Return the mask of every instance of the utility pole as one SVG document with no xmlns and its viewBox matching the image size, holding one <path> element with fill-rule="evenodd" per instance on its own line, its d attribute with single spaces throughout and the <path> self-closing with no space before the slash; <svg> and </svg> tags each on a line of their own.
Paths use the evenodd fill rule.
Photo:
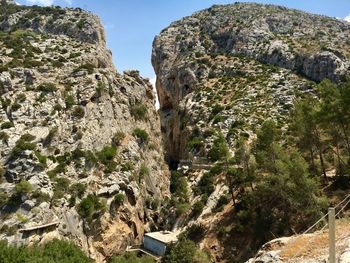
<svg viewBox="0 0 350 263">
<path fill-rule="evenodd" d="M 329 223 L 329 263 L 336 263 L 336 259 L 335 242 L 335 208 L 330 207 L 328 211 Z"/>
</svg>

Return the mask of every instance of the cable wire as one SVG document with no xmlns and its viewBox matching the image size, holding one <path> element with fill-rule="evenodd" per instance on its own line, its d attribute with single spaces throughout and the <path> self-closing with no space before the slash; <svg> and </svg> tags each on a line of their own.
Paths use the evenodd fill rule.
<svg viewBox="0 0 350 263">
<path fill-rule="evenodd" d="M 350 194 L 349 194 L 340 202 L 335 206 L 334 207 L 335 209 L 342 205 L 345 201 L 346 203 L 342 207 L 336 214 L 335 216 L 338 216 L 346 207 L 350 202 L 350 198 Z M 315 236 L 309 240 L 307 244 L 297 251 L 293 256 L 293 257 L 288 260 L 288 262 L 289 262 L 294 259 L 302 252 L 307 248 L 309 247 L 315 237 Z M 301 234 L 304 235 L 306 234 L 315 227 L 319 223 L 328 216 L 329 212 L 328 212 L 323 216 L 311 226 L 306 230 Z M 328 224 L 327 222 L 321 229 L 320 231 L 322 232 Z M 293 243 L 292 244 L 296 242 L 296 238 Z M 348 198 L 349 200 L 347 200 Z"/>
</svg>

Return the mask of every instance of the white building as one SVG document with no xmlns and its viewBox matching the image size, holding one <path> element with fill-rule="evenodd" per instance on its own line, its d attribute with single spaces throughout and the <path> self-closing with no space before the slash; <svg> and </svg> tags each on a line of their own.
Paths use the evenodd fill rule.
<svg viewBox="0 0 350 263">
<path fill-rule="evenodd" d="M 159 256 L 161 256 L 165 254 L 167 246 L 178 241 L 176 234 L 172 232 L 168 231 L 162 231 L 160 232 L 153 232 L 145 234 L 144 239 L 144 245 L 143 245 L 145 249 Z"/>
</svg>

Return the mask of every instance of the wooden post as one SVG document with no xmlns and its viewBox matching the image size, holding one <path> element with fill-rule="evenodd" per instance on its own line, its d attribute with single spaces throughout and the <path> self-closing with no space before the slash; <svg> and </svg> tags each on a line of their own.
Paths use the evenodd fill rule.
<svg viewBox="0 0 350 263">
<path fill-rule="evenodd" d="M 328 212 L 330 213 L 328 214 L 329 220 L 329 263 L 336 263 L 336 259 L 335 242 L 335 208 L 329 208 Z"/>
</svg>

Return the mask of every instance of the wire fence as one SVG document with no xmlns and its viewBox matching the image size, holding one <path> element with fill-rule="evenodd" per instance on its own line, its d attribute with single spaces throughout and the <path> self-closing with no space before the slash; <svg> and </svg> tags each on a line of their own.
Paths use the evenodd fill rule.
<svg viewBox="0 0 350 263">
<path fill-rule="evenodd" d="M 316 236 L 312 236 L 308 241 L 306 245 L 305 245 L 296 252 L 287 262 L 291 262 L 299 256 L 312 245 L 315 240 Z M 344 210 L 350 202 L 350 194 L 349 194 L 340 202 L 335 206 L 333 207 L 336 209 L 341 206 L 341 207 L 338 212 L 336 212 L 335 216 L 339 218 L 340 213 L 344 211 Z M 329 212 L 328 212 L 315 222 L 315 223 L 302 233 L 302 235 L 308 234 L 310 231 L 314 229 L 317 225 L 325 220 L 329 214 Z M 339 242 L 344 239 L 348 236 L 350 236 L 347 232 L 346 234 L 343 235 L 343 236 L 336 240 L 336 242 Z M 327 227 L 328 223 L 326 223 L 320 230 L 321 232 Z M 297 237 L 291 244 L 291 245 L 295 244 L 296 241 L 297 243 Z"/>
</svg>

